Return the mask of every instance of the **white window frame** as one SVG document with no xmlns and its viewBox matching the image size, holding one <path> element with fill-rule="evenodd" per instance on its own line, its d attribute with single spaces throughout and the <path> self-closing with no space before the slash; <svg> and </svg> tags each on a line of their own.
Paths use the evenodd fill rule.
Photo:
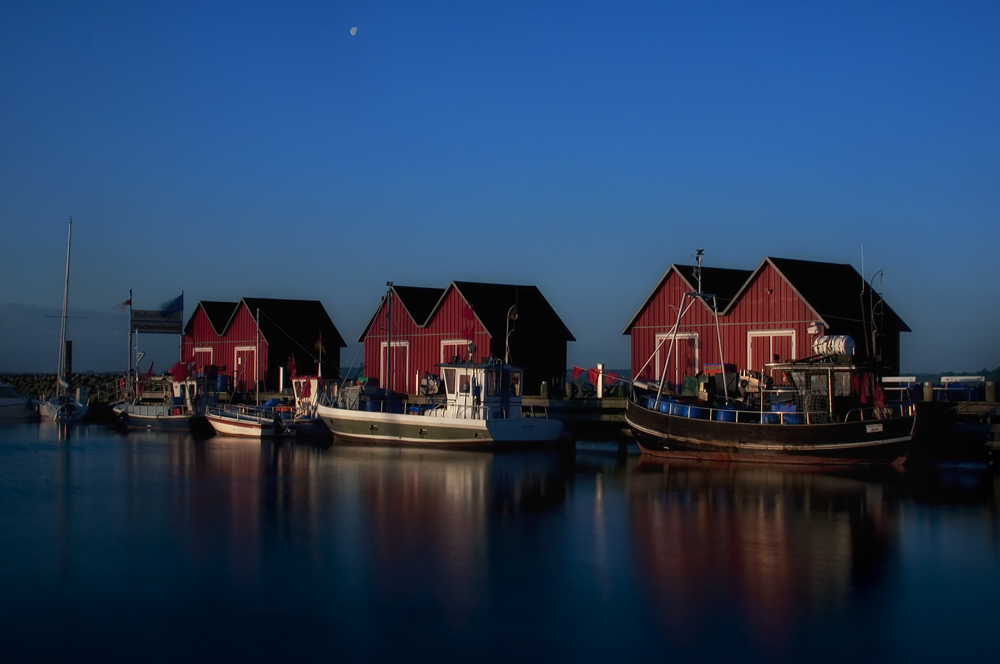
<svg viewBox="0 0 1000 664">
<path fill-rule="evenodd" d="M 214 347 L 196 347 L 192 349 L 192 358 L 197 364 L 197 359 L 198 353 L 203 353 L 207 352 L 209 355 L 209 360 L 205 366 L 214 364 Z"/>
<path fill-rule="evenodd" d="M 440 351 L 441 363 L 451 362 L 451 355 L 445 356 L 445 346 L 452 346 L 461 345 L 463 353 L 459 353 L 460 362 L 461 361 L 467 358 L 467 347 L 470 340 L 464 339 L 442 339 L 440 342 Z"/>
<path fill-rule="evenodd" d="M 387 351 L 389 344 L 388 342 L 380 342 L 380 387 L 384 389 L 388 389 L 388 378 L 385 365 L 388 355 Z M 406 365 L 404 368 L 404 388 L 409 394 L 409 362 L 410 358 L 409 345 L 409 341 L 392 341 L 391 346 L 395 348 L 406 348 Z"/>
<path fill-rule="evenodd" d="M 670 333 L 659 333 L 654 336 L 655 351 L 654 356 L 654 362 L 655 380 L 659 381 L 661 376 L 660 357 L 661 348 L 665 354 L 669 347 L 671 338 L 675 336 Z M 695 372 L 700 371 L 700 349 L 699 336 L 697 332 L 679 332 L 675 335 L 677 340 L 694 340 L 695 360 Z M 679 349 L 679 344 L 675 344 L 673 350 L 674 355 L 673 359 L 675 374 L 673 382 L 676 386 L 680 384 L 679 367 L 677 356 Z"/>
<path fill-rule="evenodd" d="M 796 352 L 796 334 L 794 329 L 772 329 L 770 330 L 748 330 L 747 335 L 747 347 L 746 366 L 748 370 L 759 371 L 764 367 L 756 367 L 752 366 L 752 346 L 753 340 L 766 337 L 770 339 L 769 344 L 768 360 L 765 364 L 773 361 L 773 337 L 791 337 L 791 358 L 782 358 L 782 361 L 792 361 L 797 357 Z"/>
</svg>

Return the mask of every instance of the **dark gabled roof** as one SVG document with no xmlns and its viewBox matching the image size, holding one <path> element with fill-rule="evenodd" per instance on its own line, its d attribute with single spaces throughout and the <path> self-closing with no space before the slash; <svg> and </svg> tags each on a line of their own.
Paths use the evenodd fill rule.
<svg viewBox="0 0 1000 664">
<path fill-rule="evenodd" d="M 472 308 L 475 314 L 493 339 L 503 339 L 506 332 L 507 316 L 512 306 L 517 306 L 517 327 L 523 331 L 533 330 L 570 341 L 575 341 L 574 337 L 541 293 L 536 286 L 511 285 L 455 281 L 451 283 L 459 292 Z"/>
<path fill-rule="evenodd" d="M 727 307 L 751 276 L 754 271 L 736 269 L 709 267 L 702 267 L 702 280 L 701 289 L 703 293 L 715 295 L 720 313 Z M 672 272 L 676 272 L 688 285 L 692 292 L 697 290 L 698 281 L 695 275 L 696 266 L 671 264 L 649 295 L 644 301 L 622 333 L 627 335 L 636 321 L 665 282 Z M 702 301 L 704 306 L 708 306 L 707 302 Z"/>
<path fill-rule="evenodd" d="M 293 345 L 306 350 L 309 354 L 315 354 L 317 341 L 322 337 L 324 348 L 328 350 L 346 347 L 346 343 L 332 322 L 321 302 L 314 300 L 296 300 L 257 298 L 243 298 L 242 302 L 247 306 L 251 316 L 256 316 L 258 308 L 260 312 L 259 326 L 261 335 L 271 344 L 287 341 Z"/>
<path fill-rule="evenodd" d="M 702 292 L 716 294 L 718 301 L 720 314 L 727 314 L 765 266 L 771 264 L 827 325 L 861 324 L 863 291 L 866 302 L 873 292 L 852 265 L 766 257 L 755 270 L 744 270 L 702 267 Z M 694 275 L 695 266 L 677 266 L 672 264 L 622 332 L 627 334 L 666 280 L 672 271 L 676 271 L 694 291 L 698 282 Z M 883 303 L 885 314 L 902 331 L 912 331 L 887 304 Z"/>
<path fill-rule="evenodd" d="M 762 265 L 768 262 L 784 277 L 799 294 L 828 325 L 862 322 L 862 298 L 867 304 L 872 296 L 878 303 L 878 296 L 873 294 L 870 286 L 851 265 L 790 259 L 767 257 Z M 887 318 L 897 321 L 898 329 L 908 332 L 912 331 L 888 305 L 883 303 Z"/>
<path fill-rule="evenodd" d="M 424 327 L 445 292 L 446 289 L 436 288 L 401 286 L 392 285 L 391 290 L 396 293 L 396 298 L 402 305 L 417 327 Z M 363 342 L 374 322 L 385 300 L 384 295 L 368 322 L 358 338 L 358 342 Z"/>
<path fill-rule="evenodd" d="M 446 289 L 440 288 L 411 287 L 407 286 L 393 286 L 393 290 L 396 292 L 399 302 L 404 306 L 416 325 L 422 327 L 426 325 L 428 319 L 443 295 Z"/>
<path fill-rule="evenodd" d="M 715 295 L 720 311 L 726 308 L 754 272 L 749 270 L 709 267 L 702 267 L 701 293 Z M 698 280 L 695 274 L 697 267 L 689 265 L 684 266 L 674 265 L 674 267 L 693 289 L 697 289 Z"/>
<path fill-rule="evenodd" d="M 454 287 L 472 308 L 475 315 L 493 338 L 503 338 L 506 331 L 506 318 L 511 306 L 518 305 L 518 325 L 522 330 L 535 329 L 550 334 L 555 334 L 569 341 L 575 341 L 574 337 L 535 286 L 506 285 L 470 282 L 452 282 L 450 287 Z M 399 286 L 391 287 L 417 327 L 426 327 L 447 296 L 448 289 Z M 384 297 L 360 335 L 358 341 L 363 342 L 384 302 Z"/>
<path fill-rule="evenodd" d="M 213 329 L 217 335 L 222 335 L 225 331 L 231 319 L 239 304 L 238 302 L 200 301 L 198 305 L 205 313 Z M 190 329 L 197 307 L 185 327 L 185 334 L 190 334 Z"/>
</svg>

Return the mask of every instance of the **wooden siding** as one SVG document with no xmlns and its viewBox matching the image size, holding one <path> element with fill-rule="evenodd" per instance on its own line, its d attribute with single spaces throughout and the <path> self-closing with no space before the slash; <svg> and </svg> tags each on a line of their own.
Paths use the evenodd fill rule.
<svg viewBox="0 0 1000 664">
<path fill-rule="evenodd" d="M 785 338 L 775 343 L 782 360 L 799 359 L 811 355 L 812 336 L 806 332 L 810 324 L 820 319 L 782 276 L 769 264 L 765 264 L 741 296 L 719 320 L 719 334 L 710 308 L 697 301 L 688 309 L 678 332 L 698 334 L 698 361 L 695 373 L 703 370 L 705 363 L 720 363 L 719 336 L 722 342 L 722 352 L 727 364 L 734 364 L 739 371 L 747 368 L 759 370 L 760 366 L 750 366 L 750 331 L 779 332 L 786 338 L 789 330 L 794 341 L 794 356 Z M 631 330 L 631 364 L 633 375 L 641 379 L 654 380 L 654 361 L 643 367 L 654 352 L 656 335 L 671 333 L 683 295 L 692 289 L 675 270 L 671 272 L 661 287 L 637 318 Z M 753 353 L 757 361 L 767 354 L 758 346 Z M 754 335 L 756 340 L 768 338 Z"/>
<path fill-rule="evenodd" d="M 476 318 L 473 311 L 454 287 L 449 287 L 440 306 L 427 326 L 422 328 L 411 318 L 405 308 L 390 290 L 390 296 L 392 303 L 391 330 L 387 329 L 387 300 L 382 302 L 364 340 L 364 351 L 365 375 L 379 382 L 380 387 L 387 387 L 383 345 L 391 338 L 392 344 L 405 343 L 408 368 L 401 366 L 401 358 L 395 358 L 397 371 L 393 378 L 392 390 L 401 393 L 414 393 L 418 390 L 417 375 L 440 374 L 440 370 L 437 366 L 441 361 L 441 342 L 461 340 L 466 343 L 471 340 L 477 345 L 472 361 L 482 361 L 490 356 L 490 336 Z M 469 359 L 465 354 L 460 360 Z"/>
<path fill-rule="evenodd" d="M 195 360 L 195 349 L 211 348 L 212 352 L 212 363 L 220 368 L 219 372 L 235 379 L 237 378 L 237 348 L 255 347 L 257 343 L 256 322 L 252 314 L 242 302 L 229 328 L 221 335 L 217 335 L 203 310 L 199 307 L 196 311 L 190 324 L 191 332 L 182 338 L 182 359 L 186 362 Z M 244 383 L 244 390 L 249 391 L 254 389 L 253 379 L 262 380 L 264 389 L 271 387 L 266 379 L 269 357 L 267 340 L 261 337 L 259 343 L 259 355 L 256 375 L 240 376 Z M 276 389 L 276 379 L 272 379 L 273 385 Z"/>
</svg>

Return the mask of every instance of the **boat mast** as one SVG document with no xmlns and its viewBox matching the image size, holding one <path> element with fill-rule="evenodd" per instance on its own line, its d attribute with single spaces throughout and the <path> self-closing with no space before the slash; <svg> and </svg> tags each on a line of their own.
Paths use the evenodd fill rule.
<svg viewBox="0 0 1000 664">
<path fill-rule="evenodd" d="M 128 323 L 129 327 L 128 342 L 128 371 L 124 387 L 126 391 L 122 398 L 127 400 L 130 395 L 132 384 L 133 333 L 132 326 L 132 301 L 133 293 L 131 287 L 128 302 Z"/>
<path fill-rule="evenodd" d="M 255 365 L 254 369 L 255 373 L 255 405 L 259 407 L 259 335 L 259 316 L 260 312 L 258 307 L 256 311 L 255 338 Z"/>
<path fill-rule="evenodd" d="M 68 381 L 65 376 L 66 368 L 66 354 L 65 350 L 67 327 L 67 317 L 68 297 L 70 266 L 70 257 L 72 226 L 72 217 L 70 216 L 69 223 L 65 272 L 64 294 L 63 296 L 58 361 L 58 365 L 57 386 L 56 391 L 57 395 L 63 394 L 64 383 L 68 389 Z"/>
<path fill-rule="evenodd" d="M 387 280 L 386 284 L 388 288 L 387 295 L 387 358 L 389 366 L 387 389 L 388 399 L 391 403 L 392 397 L 392 390 L 394 383 L 394 367 L 391 337 L 392 307 L 392 294 L 393 282 Z"/>
</svg>

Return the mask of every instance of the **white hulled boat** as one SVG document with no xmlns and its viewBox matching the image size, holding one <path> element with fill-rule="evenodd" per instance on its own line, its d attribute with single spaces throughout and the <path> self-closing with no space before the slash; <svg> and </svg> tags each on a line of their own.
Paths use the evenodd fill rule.
<svg viewBox="0 0 1000 664">
<path fill-rule="evenodd" d="M 522 411 L 521 369 L 497 360 L 480 363 L 441 363 L 445 397 L 444 404 L 411 404 L 382 395 L 366 395 L 358 385 L 341 389 L 334 406 L 317 405 L 317 413 L 339 440 L 348 442 L 413 446 L 490 448 L 499 449 L 541 443 L 554 443 L 563 432 L 563 422 L 545 417 L 531 417 Z"/>
<path fill-rule="evenodd" d="M 0 383 L 0 421 L 16 421 L 37 420 L 39 416 L 37 405 L 29 398 L 24 397 L 12 386 L 6 383 Z"/>
</svg>

